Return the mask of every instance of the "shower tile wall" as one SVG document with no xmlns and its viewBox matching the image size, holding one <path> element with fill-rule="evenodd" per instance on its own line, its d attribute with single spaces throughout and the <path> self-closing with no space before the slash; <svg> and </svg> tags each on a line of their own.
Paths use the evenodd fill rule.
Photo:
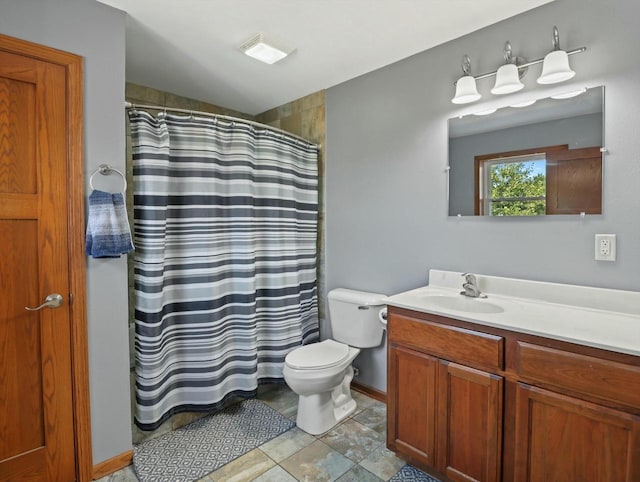
<svg viewBox="0 0 640 482">
<path fill-rule="evenodd" d="M 325 303 L 322 294 L 324 290 L 324 199 L 323 195 L 325 126 L 325 98 L 324 91 L 318 92 L 254 116 L 193 99 L 127 82 L 125 89 L 126 100 L 134 104 L 147 104 L 227 115 L 256 121 L 282 129 L 323 145 L 319 157 L 319 166 L 318 258 L 317 262 L 318 274 L 319 310 L 320 321 L 324 319 Z M 182 413 L 171 418 L 155 431 L 145 433 L 133 425 L 133 442 L 137 443 L 178 428 L 206 415 L 206 413 Z M 133 253 L 128 259 L 130 347 L 131 384 L 132 398 L 131 408 L 133 413 L 135 400 L 133 362 L 134 284 Z M 133 186 L 132 154 L 131 149 L 131 135 L 127 121 L 126 144 L 126 173 L 128 186 Z M 133 188 L 127 191 L 127 203 L 129 219 L 133 224 Z"/>
</svg>

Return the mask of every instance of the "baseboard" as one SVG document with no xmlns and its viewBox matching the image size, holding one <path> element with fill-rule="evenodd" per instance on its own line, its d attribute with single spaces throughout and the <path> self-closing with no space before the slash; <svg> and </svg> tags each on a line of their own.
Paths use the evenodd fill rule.
<svg viewBox="0 0 640 482">
<path fill-rule="evenodd" d="M 360 383 L 356 381 L 352 381 L 351 388 L 370 397 L 386 404 L 386 392 L 377 389 Z"/>
<path fill-rule="evenodd" d="M 133 456 L 133 449 L 123 453 L 97 464 L 93 466 L 93 480 L 96 480 L 111 474 L 131 464 Z"/>
</svg>

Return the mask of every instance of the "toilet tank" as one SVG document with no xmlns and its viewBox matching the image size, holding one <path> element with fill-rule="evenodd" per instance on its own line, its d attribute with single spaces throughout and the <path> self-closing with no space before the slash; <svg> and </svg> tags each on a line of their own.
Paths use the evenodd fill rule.
<svg viewBox="0 0 640 482">
<path fill-rule="evenodd" d="M 330 319 L 330 324 L 332 331 L 333 339 L 351 346 L 359 348 L 366 348 L 375 347 L 381 344 L 384 330 L 378 316 L 379 311 L 386 306 L 382 300 L 387 296 L 383 294 L 366 292 L 340 288 L 328 292 L 328 299 Z"/>
</svg>

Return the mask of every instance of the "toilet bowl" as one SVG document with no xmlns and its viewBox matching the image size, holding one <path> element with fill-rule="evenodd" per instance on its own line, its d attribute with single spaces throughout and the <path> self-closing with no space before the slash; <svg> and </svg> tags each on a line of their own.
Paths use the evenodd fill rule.
<svg viewBox="0 0 640 482">
<path fill-rule="evenodd" d="M 297 420 L 298 427 L 308 433 L 316 435 L 326 432 L 342 420 L 354 413 L 357 405 L 351 394 L 350 385 L 354 375 L 352 363 L 362 348 L 378 346 L 382 340 L 383 327 L 377 317 L 385 295 L 342 289 L 329 291 L 329 303 L 330 321 L 334 338 L 296 348 L 286 356 L 283 371 L 283 375 L 287 384 L 299 397 Z"/>
<path fill-rule="evenodd" d="M 349 416 L 356 410 L 356 404 L 350 394 L 350 384 L 353 378 L 353 369 L 351 364 L 361 350 L 332 340 L 326 340 L 321 342 L 305 346 L 293 351 L 287 355 L 283 372 L 287 384 L 299 397 L 297 421 L 298 427 L 308 433 L 315 435 L 324 433 L 340 421 Z"/>
</svg>

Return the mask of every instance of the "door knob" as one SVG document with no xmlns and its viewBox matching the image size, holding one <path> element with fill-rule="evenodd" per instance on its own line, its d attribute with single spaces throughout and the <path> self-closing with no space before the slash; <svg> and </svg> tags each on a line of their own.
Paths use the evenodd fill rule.
<svg viewBox="0 0 640 482">
<path fill-rule="evenodd" d="M 53 293 L 48 295 L 45 299 L 44 303 L 36 307 L 30 308 L 32 307 L 25 307 L 26 310 L 31 311 L 37 311 L 45 307 L 53 308 L 57 308 L 62 304 L 63 300 L 63 296 L 57 293 Z"/>
</svg>

